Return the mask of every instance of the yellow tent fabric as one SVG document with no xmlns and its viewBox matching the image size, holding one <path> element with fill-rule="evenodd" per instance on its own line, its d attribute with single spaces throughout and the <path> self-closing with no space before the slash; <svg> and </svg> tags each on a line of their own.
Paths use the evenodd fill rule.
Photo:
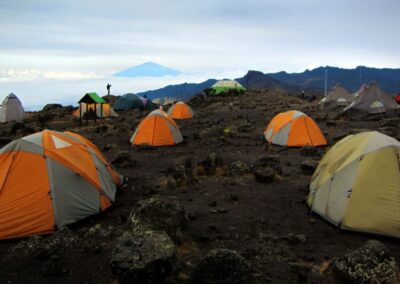
<svg viewBox="0 0 400 284">
<path fill-rule="evenodd" d="M 102 112 L 101 110 L 101 106 L 100 104 L 96 104 L 96 111 L 97 117 L 118 117 L 118 115 L 114 110 L 109 104 L 102 104 Z M 86 104 L 84 103 L 82 103 L 82 117 L 86 112 Z M 89 111 L 93 111 L 95 107 L 95 105 L 93 104 L 88 104 L 88 109 Z M 79 117 L 80 115 L 80 108 L 78 108 L 73 114 L 74 116 Z"/>
<path fill-rule="evenodd" d="M 342 229 L 392 236 L 400 238 L 400 170 L 399 166 L 400 148 L 400 142 L 393 138 L 375 131 L 371 131 L 345 137 L 331 148 L 320 162 L 312 178 L 310 186 L 310 191 L 307 202 L 313 211 Z"/>
</svg>

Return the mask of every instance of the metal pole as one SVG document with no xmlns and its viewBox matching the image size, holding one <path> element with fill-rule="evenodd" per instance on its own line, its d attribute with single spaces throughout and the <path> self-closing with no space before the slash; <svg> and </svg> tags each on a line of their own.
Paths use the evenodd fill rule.
<svg viewBox="0 0 400 284">
<path fill-rule="evenodd" d="M 79 106 L 80 113 L 80 117 L 79 122 L 81 126 L 82 124 L 82 104 L 80 101 Z"/>
<path fill-rule="evenodd" d="M 329 70 L 325 69 L 325 98 L 327 95 L 327 75 L 328 71 Z"/>
</svg>

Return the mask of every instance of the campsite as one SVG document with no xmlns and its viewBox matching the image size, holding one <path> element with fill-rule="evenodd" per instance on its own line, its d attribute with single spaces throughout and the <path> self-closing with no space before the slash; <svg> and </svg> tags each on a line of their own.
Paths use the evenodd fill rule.
<svg viewBox="0 0 400 284">
<path fill-rule="evenodd" d="M 400 249 L 397 238 L 342 230 L 311 210 L 307 202 L 309 196 L 311 178 L 319 162 L 330 147 L 347 135 L 376 130 L 399 140 L 399 127 L 389 119 L 357 120 L 343 115 L 327 116 L 317 100 L 309 101 L 289 95 L 281 89 L 248 90 L 242 94 L 214 95 L 199 95 L 186 102 L 194 116 L 189 119 L 167 119 L 168 111 L 135 109 L 118 112 L 118 117 L 107 117 L 80 124 L 75 111 L 60 106 L 35 113 L 27 113 L 23 124 L 8 123 L 0 125 L 3 146 L 13 140 L 46 129 L 54 131 L 61 152 L 67 141 L 62 131 L 69 131 L 80 135 L 95 144 L 115 171 L 124 176 L 124 184 L 116 190 L 114 203 L 108 209 L 49 234 L 0 241 L 1 261 L 1 282 L 68 282 L 109 283 L 118 280 L 123 282 L 112 265 L 116 247 L 127 231 L 144 226 L 147 232 L 161 230 L 167 232 L 176 251 L 173 258 L 168 258 L 158 265 L 169 271 L 164 275 L 157 274 L 157 268 L 146 268 L 149 275 L 140 276 L 152 283 L 190 283 L 196 273 L 216 277 L 212 267 L 199 264 L 209 251 L 228 249 L 239 254 L 218 268 L 219 273 L 230 275 L 232 269 L 236 278 L 249 274 L 252 278 L 245 283 L 335 283 L 347 278 L 333 269 L 337 259 L 361 247 L 370 239 L 379 240 L 397 261 L 400 257 Z M 176 126 L 181 135 L 179 141 L 170 146 L 156 147 L 132 145 L 129 140 L 144 118 L 151 113 L 167 127 Z M 268 124 L 288 110 L 297 110 L 288 116 L 291 127 L 300 127 L 294 133 L 306 125 L 315 125 L 317 138 L 292 147 L 267 143 Z M 51 114 L 52 118 L 40 124 L 40 117 Z M 383 271 L 391 279 L 393 266 Z M 327 139 L 318 143 L 315 148 L 311 142 Z M 143 258 L 149 252 L 140 251 Z M 146 241 L 156 237 L 147 235 Z M 156 122 L 151 123 L 159 130 Z"/>
<path fill-rule="evenodd" d="M 395 284 L 400 283 L 400 27 L 400 0 L 345 0 L 329 1 L 307 0 L 170 1 L 14 0 L 0 3 L 0 284 L 72 283 L 97 284 L 326 284 Z"/>
</svg>

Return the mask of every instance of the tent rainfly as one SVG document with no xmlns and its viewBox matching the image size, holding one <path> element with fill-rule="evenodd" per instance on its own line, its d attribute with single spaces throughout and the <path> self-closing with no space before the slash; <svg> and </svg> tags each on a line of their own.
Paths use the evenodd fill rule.
<svg viewBox="0 0 400 284">
<path fill-rule="evenodd" d="M 360 113 L 374 114 L 385 113 L 390 114 L 394 112 L 400 108 L 392 97 L 387 94 L 381 89 L 377 83 L 372 83 L 367 86 L 361 89 L 358 93 L 353 102 L 344 109 L 344 112 L 347 112 L 355 114 Z"/>
<path fill-rule="evenodd" d="M 153 111 L 141 121 L 131 138 L 129 142 L 133 145 L 139 145 L 156 146 L 154 147 L 162 146 L 166 146 L 178 144 L 182 142 L 183 138 L 179 129 L 177 125 L 173 119 L 165 112 L 161 108 Z"/>
<path fill-rule="evenodd" d="M 339 107 L 344 107 L 348 105 L 354 100 L 354 96 L 353 96 L 345 89 L 339 85 L 336 85 L 327 95 L 327 96 L 320 101 L 320 109 L 325 110 L 330 110 Z"/>
<path fill-rule="evenodd" d="M 217 81 L 213 86 L 212 84 L 211 88 L 214 92 L 215 96 L 216 95 L 227 92 L 227 91 L 231 90 L 235 90 L 239 92 L 243 92 L 247 90 L 238 82 L 234 80 L 229 80 L 225 79 L 223 80 Z"/>
<path fill-rule="evenodd" d="M 273 118 L 264 132 L 264 135 L 267 141 L 272 144 L 291 147 L 312 146 L 317 146 L 326 145 L 327 142 L 318 125 L 307 115 L 299 111 L 292 110 L 286 112 L 280 113 Z"/>
<path fill-rule="evenodd" d="M 22 121 L 24 117 L 24 110 L 20 101 L 16 95 L 12 93 L 10 93 L 3 101 L 0 110 L 0 122 L 3 123 L 13 121 L 18 122 L 22 122 Z"/>
<path fill-rule="evenodd" d="M 174 119 L 189 119 L 193 118 L 194 114 L 193 110 L 185 103 L 183 102 L 176 102 L 168 111 L 168 115 Z"/>
<path fill-rule="evenodd" d="M 400 151 L 400 142 L 393 138 L 375 131 L 369 131 L 347 136 L 332 146 L 321 160 L 312 177 L 307 202 L 313 211 L 342 229 L 363 232 L 385 235 L 400 238 L 399 226 L 400 222 L 400 211 L 399 207 L 400 201 L 399 187 L 400 181 L 399 161 Z"/>
<path fill-rule="evenodd" d="M 121 184 L 121 176 L 113 170 L 110 164 L 95 145 L 85 138 L 75 133 L 44 130 L 13 141 L 0 149 L 0 239 L 6 239 L 52 233 L 57 229 L 103 211 L 112 205 L 115 200 L 117 186 Z"/>
<path fill-rule="evenodd" d="M 147 98 L 142 97 L 136 94 L 130 93 L 128 93 L 118 98 L 113 106 L 116 111 L 132 110 L 136 109 L 143 110 L 147 110 L 151 111 L 157 109 L 157 108 L 152 102 L 152 101 Z"/>
</svg>

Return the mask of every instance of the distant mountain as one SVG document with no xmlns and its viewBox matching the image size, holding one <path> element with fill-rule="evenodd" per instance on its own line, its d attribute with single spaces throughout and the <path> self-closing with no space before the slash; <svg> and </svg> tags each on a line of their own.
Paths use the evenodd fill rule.
<svg viewBox="0 0 400 284">
<path fill-rule="evenodd" d="M 328 89 L 339 83 L 350 92 L 354 92 L 358 90 L 362 83 L 370 83 L 372 80 L 378 82 L 387 93 L 395 93 L 400 92 L 400 69 L 381 69 L 365 67 L 360 66 L 354 69 L 345 69 L 334 67 L 321 67 L 311 70 L 307 70 L 301 73 L 290 73 L 282 72 L 266 74 L 259 71 L 250 70 L 244 77 L 235 79 L 249 90 L 281 88 L 290 92 L 297 92 L 302 90 L 322 92 L 324 90 L 325 70 L 328 70 Z M 206 81 L 198 84 L 194 83 L 187 83 L 176 85 L 171 85 L 160 89 L 138 93 L 142 96 L 145 95 L 152 99 L 160 97 L 172 97 L 185 100 L 211 86 L 218 80 L 210 79 Z"/>
<path fill-rule="evenodd" d="M 138 95 L 142 96 L 146 96 L 150 99 L 161 97 L 171 97 L 183 100 L 187 100 L 192 96 L 202 91 L 207 88 L 211 87 L 217 80 L 213 79 L 208 80 L 201 83 L 185 83 L 177 85 L 170 85 L 163 88 L 144 92 L 138 93 Z"/>
<path fill-rule="evenodd" d="M 152 62 L 148 62 L 146 63 L 132 67 L 116 73 L 112 76 L 119 77 L 131 77 L 129 78 L 138 77 L 155 77 L 172 76 L 176 76 L 180 74 L 181 74 L 181 72 Z"/>
<path fill-rule="evenodd" d="M 267 74 L 271 77 L 286 84 L 298 86 L 304 89 L 311 89 L 324 90 L 325 74 L 325 70 L 328 70 L 328 89 L 339 83 L 350 92 L 354 92 L 358 90 L 363 83 L 369 83 L 372 81 L 377 81 L 385 91 L 389 93 L 395 93 L 400 92 L 400 69 L 392 69 L 386 68 L 382 69 L 359 66 L 354 69 L 346 69 L 327 66 L 329 67 L 319 67 L 315 69 L 306 71 L 299 73 L 292 73 L 280 72 Z"/>
</svg>

